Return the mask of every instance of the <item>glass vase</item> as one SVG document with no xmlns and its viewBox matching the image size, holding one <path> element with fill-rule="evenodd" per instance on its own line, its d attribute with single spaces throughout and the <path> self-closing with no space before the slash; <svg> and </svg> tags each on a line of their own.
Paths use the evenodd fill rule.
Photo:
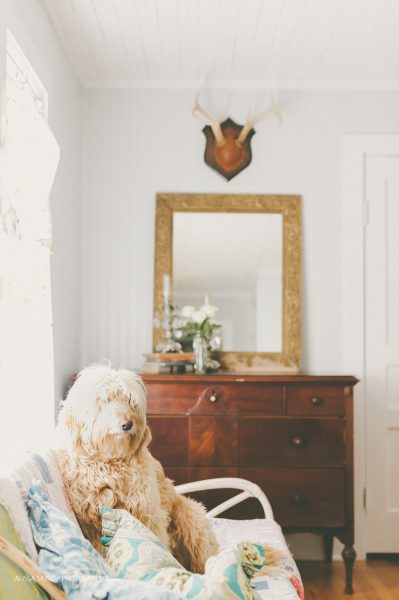
<svg viewBox="0 0 399 600">
<path fill-rule="evenodd" d="M 208 352 L 207 343 L 206 339 L 201 336 L 199 332 L 196 332 L 193 338 L 193 349 L 195 357 L 194 370 L 195 374 L 205 374 L 208 360 Z"/>
</svg>

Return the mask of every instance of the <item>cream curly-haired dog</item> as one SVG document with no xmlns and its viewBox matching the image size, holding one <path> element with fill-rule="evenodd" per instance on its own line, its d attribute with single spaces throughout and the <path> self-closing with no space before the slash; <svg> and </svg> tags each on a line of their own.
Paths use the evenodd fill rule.
<svg viewBox="0 0 399 600">
<path fill-rule="evenodd" d="M 56 459 L 77 517 L 84 533 L 97 549 L 101 549 L 101 526 L 100 507 L 124 508 L 140 520 L 164 542 L 185 567 L 194 572 L 203 572 L 206 559 L 217 551 L 217 543 L 203 506 L 199 503 L 176 492 L 170 479 L 165 476 L 161 465 L 148 450 L 151 434 L 146 422 L 146 395 L 143 383 L 139 376 L 128 370 L 116 370 L 106 365 L 93 365 L 83 370 L 71 388 L 65 401 L 58 419 Z"/>
</svg>

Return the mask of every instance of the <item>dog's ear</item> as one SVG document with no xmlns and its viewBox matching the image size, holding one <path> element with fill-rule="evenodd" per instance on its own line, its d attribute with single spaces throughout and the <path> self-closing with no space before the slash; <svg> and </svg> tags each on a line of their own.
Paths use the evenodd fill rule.
<svg viewBox="0 0 399 600">
<path fill-rule="evenodd" d="M 62 410 L 60 414 L 59 423 L 59 430 L 63 431 L 64 433 L 69 439 L 76 448 L 82 448 L 82 434 L 84 429 L 83 424 L 79 421 L 71 410 L 67 410 L 70 408 L 66 406 Z"/>
<path fill-rule="evenodd" d="M 152 436 L 151 431 L 148 425 L 146 425 L 144 434 L 143 438 L 144 438 L 143 442 L 143 446 L 148 447 L 152 439 Z"/>
<path fill-rule="evenodd" d="M 132 406 L 143 411 L 144 415 L 146 411 L 146 389 L 144 384 L 141 378 L 136 374 L 129 371 L 125 371 L 128 373 L 129 381 L 129 401 Z"/>
<path fill-rule="evenodd" d="M 141 451 L 148 447 L 152 439 L 152 437 L 150 429 L 146 424 L 145 427 L 142 438 L 138 447 L 136 451 L 137 452 Z"/>
</svg>

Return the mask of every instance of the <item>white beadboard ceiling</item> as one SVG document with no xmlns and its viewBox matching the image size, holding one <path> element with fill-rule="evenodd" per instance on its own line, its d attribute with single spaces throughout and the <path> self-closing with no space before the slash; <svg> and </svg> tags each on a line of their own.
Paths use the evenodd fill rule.
<svg viewBox="0 0 399 600">
<path fill-rule="evenodd" d="M 83 85 L 89 87 L 195 87 L 206 81 L 206 86 L 225 87 L 258 87 L 269 86 L 315 88 L 399 88 L 399 0 L 41 0 Z"/>
</svg>

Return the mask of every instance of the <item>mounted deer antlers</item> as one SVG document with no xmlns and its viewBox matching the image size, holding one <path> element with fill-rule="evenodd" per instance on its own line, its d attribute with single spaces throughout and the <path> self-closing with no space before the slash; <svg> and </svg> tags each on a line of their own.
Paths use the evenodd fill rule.
<svg viewBox="0 0 399 600">
<path fill-rule="evenodd" d="M 216 145 L 220 147 L 224 146 L 226 142 L 225 138 L 224 138 L 220 123 L 217 119 L 215 119 L 208 113 L 204 111 L 199 103 L 199 97 L 201 93 L 201 89 L 197 94 L 194 106 L 192 110 L 193 115 L 198 118 L 202 120 L 211 127 L 215 138 Z"/>
<path fill-rule="evenodd" d="M 250 120 L 243 126 L 238 125 L 229 118 L 222 123 L 213 117 L 202 108 L 199 101 L 201 90 L 197 93 L 193 110 L 193 115 L 206 123 L 203 131 L 206 137 L 206 144 L 204 160 L 206 164 L 221 174 L 228 180 L 232 178 L 244 169 L 250 164 L 252 156 L 251 152 L 250 141 L 252 137 L 255 133 L 254 126 L 262 120 L 270 116 L 275 116 L 279 121 L 280 126 L 282 121 L 280 107 L 273 97 L 270 107 Z"/>
</svg>

